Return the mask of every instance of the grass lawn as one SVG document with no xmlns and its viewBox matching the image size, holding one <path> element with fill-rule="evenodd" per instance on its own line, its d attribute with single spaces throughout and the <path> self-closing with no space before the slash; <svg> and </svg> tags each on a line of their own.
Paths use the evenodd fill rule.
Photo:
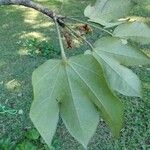
<svg viewBox="0 0 150 150">
<path fill-rule="evenodd" d="M 53 24 L 48 18 L 33 10 L 24 7 L 8 6 L 1 6 L 0 9 L 0 104 L 7 107 L 13 108 L 21 113 L 14 115 L 6 113 L 4 114 L 0 114 L 0 139 L 12 138 L 11 140 L 16 143 L 24 139 L 26 130 L 33 127 L 33 126 L 29 118 L 29 111 L 33 96 L 32 93 L 31 77 L 33 70 L 41 64 L 46 61 L 46 57 L 34 56 L 30 56 L 25 45 L 28 39 L 32 39 L 36 38 L 38 41 L 47 40 L 52 46 L 55 51 L 59 51 L 58 41 Z M 113 141 L 110 136 L 109 130 L 107 129 L 105 124 L 101 121 L 97 130 L 89 145 L 89 150 L 150 150 L 150 66 L 141 66 L 137 67 L 132 67 L 133 71 L 137 74 L 142 81 L 143 85 L 143 99 L 135 98 L 120 97 L 125 104 L 125 125 L 122 130 L 120 139 L 116 141 Z M 53 9 L 57 12 L 59 11 L 63 14 L 71 16 L 81 16 L 86 5 L 93 0 L 66 0 L 62 6 L 61 0 L 35 0 Z M 56 150 L 81 150 L 83 149 L 69 134 L 60 120 L 59 126 L 52 145 L 53 145 Z M 150 24 L 150 0 L 132 0 L 138 3 L 131 12 L 131 16 Z M 150 56 L 150 46 L 140 47 L 145 52 Z M 69 55 L 75 54 L 74 50 L 68 51 Z M 57 54 L 50 57 L 59 57 Z M 83 50 L 86 47 L 82 46 Z M 1 144 L 0 149 L 1 150 Z"/>
</svg>

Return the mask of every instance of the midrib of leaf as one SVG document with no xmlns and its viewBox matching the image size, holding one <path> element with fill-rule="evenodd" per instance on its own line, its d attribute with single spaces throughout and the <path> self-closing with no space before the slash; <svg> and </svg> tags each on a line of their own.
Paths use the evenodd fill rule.
<svg viewBox="0 0 150 150">
<path fill-rule="evenodd" d="M 76 112 L 77 120 L 79 124 L 82 134 L 82 137 L 84 137 L 83 130 L 85 129 L 82 129 L 82 128 L 79 115 L 76 109 L 74 101 L 72 89 L 69 77 L 67 69 L 67 68 L 65 65 L 65 70 L 68 84 L 69 85 L 69 89 L 70 91 L 73 104 L 75 112 Z"/>
<path fill-rule="evenodd" d="M 56 86 L 57 81 L 59 74 L 61 66 L 61 64 L 58 70 L 58 74 L 57 72 L 56 78 L 54 82 L 54 84 L 49 96 L 45 97 L 47 98 L 44 98 L 43 102 L 42 100 L 41 103 L 38 105 L 41 105 L 47 101 L 50 96 L 51 98 L 51 96 L 53 93 Z"/>
<path fill-rule="evenodd" d="M 116 37 L 121 37 L 119 36 L 123 37 L 127 38 L 125 37 L 134 38 L 140 38 L 149 39 L 150 37 L 149 36 L 139 35 L 122 35 L 118 34 L 120 35 L 116 35 Z"/>
<path fill-rule="evenodd" d="M 132 56 L 134 57 L 132 57 L 128 55 L 123 55 L 116 53 L 117 52 L 112 53 L 108 51 L 105 51 L 101 49 L 100 51 L 106 53 L 113 55 L 117 55 L 122 57 L 126 57 L 131 59 L 135 58 L 133 59 L 140 59 L 137 57 Z M 146 55 L 145 57 L 147 57 Z M 143 53 L 143 55 L 144 55 L 144 54 Z M 142 59 L 143 59 L 143 58 L 142 57 Z"/>
<path fill-rule="evenodd" d="M 109 0 L 106 0 L 103 5 L 101 9 L 101 13 L 104 11 L 105 7 L 107 4 Z"/>
<path fill-rule="evenodd" d="M 101 76 L 94 71 L 91 70 L 86 68 L 86 67 L 80 65 L 72 61 L 73 65 L 74 63 L 75 65 L 80 67 L 92 73 L 93 73 L 101 78 Z"/>
<path fill-rule="evenodd" d="M 58 66 L 56 65 L 59 65 L 59 61 L 57 64 L 46 73 L 42 76 L 41 77 L 37 82 L 36 84 L 35 82 L 35 86 L 45 77 Z"/>
<path fill-rule="evenodd" d="M 99 102 L 100 102 L 106 113 L 110 118 L 113 122 L 113 119 L 109 113 L 107 113 L 107 110 L 104 105 L 101 101 L 97 96 L 97 95 L 90 86 L 90 84 L 89 86 L 87 82 L 86 84 L 86 82 L 78 72 L 79 71 L 75 71 L 77 70 L 72 66 L 70 64 L 70 66 L 74 71 L 86 85 L 90 90 Z"/>
<path fill-rule="evenodd" d="M 118 74 L 120 78 L 127 83 L 127 85 L 128 85 L 132 88 L 130 89 L 133 89 L 133 91 L 135 91 L 135 93 L 140 94 L 138 93 L 131 87 L 133 86 L 129 84 L 128 83 L 126 80 L 123 80 L 125 78 L 121 78 L 123 77 L 119 74 L 119 72 L 116 72 L 113 67 L 108 63 L 106 62 L 108 61 L 104 61 L 106 60 L 102 57 L 100 57 L 102 56 L 97 53 L 96 52 L 95 50 L 95 52 L 107 65 L 115 72 L 117 73 L 115 74 Z M 119 65 L 120 65 L 120 64 L 119 63 Z"/>
</svg>

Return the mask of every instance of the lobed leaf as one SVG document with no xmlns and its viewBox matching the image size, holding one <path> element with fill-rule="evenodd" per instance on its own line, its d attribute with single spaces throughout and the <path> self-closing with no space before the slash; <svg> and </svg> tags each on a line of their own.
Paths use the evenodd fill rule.
<svg viewBox="0 0 150 150">
<path fill-rule="evenodd" d="M 121 65 L 116 61 L 110 57 L 106 56 L 106 55 L 99 52 L 97 52 L 92 55 L 98 60 L 98 61 L 102 66 L 107 79 L 108 83 L 113 90 L 115 90 L 124 95 L 129 96 L 141 97 L 141 82 L 137 76 L 136 74 L 135 74 L 129 69 Z"/>
<path fill-rule="evenodd" d="M 59 111 L 62 118 L 64 123 L 69 131 L 73 137 L 79 141 L 85 148 L 93 135 L 96 129 L 99 120 L 99 116 L 97 110 L 94 105 L 96 105 L 102 116 L 111 129 L 114 136 L 117 137 L 119 133 L 122 126 L 122 121 L 123 111 L 122 104 L 112 93 L 108 87 L 103 74 L 103 70 L 94 58 L 90 56 L 86 55 L 87 56 L 82 55 L 80 56 L 71 58 L 65 62 L 58 60 L 50 60 L 45 63 L 38 68 L 33 74 L 34 100 L 31 109 L 30 115 L 31 119 L 41 135 L 50 147 L 53 136 L 55 132 L 58 120 L 58 115 Z"/>
<path fill-rule="evenodd" d="M 35 126 L 45 141 L 50 147 L 51 143 L 54 133 L 55 133 L 59 117 L 59 108 L 57 100 L 56 100 L 62 93 L 61 87 L 59 86 L 60 84 L 60 71 L 59 73 L 60 63 L 62 61 L 53 60 L 49 60 L 34 71 L 32 78 L 33 89 L 34 93 L 34 100 L 31 107 L 30 112 L 30 117 Z"/>
<path fill-rule="evenodd" d="M 102 67 L 105 75 L 105 77 L 109 86 L 112 90 L 115 90 L 120 93 L 127 96 L 132 96 L 141 97 L 141 83 L 139 79 L 136 74 L 135 74 L 129 69 L 121 65 L 114 59 L 108 56 L 99 50 L 96 49 L 92 52 L 88 52 L 90 51 L 85 52 L 85 54 L 90 55 L 92 55 L 99 63 Z"/>
</svg>

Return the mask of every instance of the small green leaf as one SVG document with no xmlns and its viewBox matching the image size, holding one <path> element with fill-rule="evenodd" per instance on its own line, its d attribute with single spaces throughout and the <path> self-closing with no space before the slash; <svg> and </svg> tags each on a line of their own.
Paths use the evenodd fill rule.
<svg viewBox="0 0 150 150">
<path fill-rule="evenodd" d="M 35 129 L 32 129 L 28 131 L 25 136 L 29 139 L 32 140 L 37 140 L 40 136 L 39 132 Z"/>
<path fill-rule="evenodd" d="M 114 36 L 123 38 L 130 39 L 136 42 L 139 42 L 141 44 L 150 44 L 150 29 L 146 24 L 139 22 L 129 22 L 131 23 L 126 23 L 118 26 L 114 31 Z"/>
<path fill-rule="evenodd" d="M 23 142 L 19 144 L 15 150 L 37 150 L 37 147 L 35 145 L 28 141 L 23 141 Z"/>
<path fill-rule="evenodd" d="M 131 0 L 97 0 L 94 6 L 88 5 L 90 6 L 87 6 L 84 12 L 84 15 L 90 19 L 90 21 L 101 24 L 102 25 L 106 27 L 111 27 L 116 26 L 124 22 L 125 21 L 119 21 L 118 19 L 122 18 L 128 15 L 130 10 L 132 7 Z"/>
<path fill-rule="evenodd" d="M 115 59 L 121 63 L 121 64 L 126 65 L 132 66 L 133 65 L 141 65 L 150 64 L 150 61 L 149 57 L 144 54 L 139 50 L 135 48 L 131 47 L 133 46 L 128 45 L 127 40 L 124 44 L 124 41 L 121 39 L 113 37 L 104 37 L 95 42 L 94 46 L 96 50 L 101 52 L 102 53 Z"/>
<path fill-rule="evenodd" d="M 16 145 L 14 141 L 13 143 L 10 138 L 1 138 L 0 141 L 0 149 L 3 150 L 11 150 L 15 149 Z"/>
</svg>

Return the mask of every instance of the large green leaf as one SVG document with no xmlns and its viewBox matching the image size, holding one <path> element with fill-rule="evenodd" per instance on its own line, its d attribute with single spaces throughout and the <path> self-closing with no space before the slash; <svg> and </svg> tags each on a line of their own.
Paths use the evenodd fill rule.
<svg viewBox="0 0 150 150">
<path fill-rule="evenodd" d="M 134 96 L 141 97 L 141 83 L 139 79 L 136 74 L 135 74 L 129 69 L 121 65 L 116 61 L 113 59 L 109 57 L 104 54 L 97 53 L 96 56 L 94 53 L 95 58 L 102 64 L 106 77 L 108 80 L 109 85 L 115 90 L 124 95 L 130 96 Z"/>
<path fill-rule="evenodd" d="M 122 105 L 120 101 L 113 95 L 109 89 L 105 80 L 103 76 L 103 72 L 102 69 L 97 62 L 93 57 L 79 56 L 81 57 L 75 57 L 70 59 L 68 62 L 69 65 L 68 72 L 70 72 L 70 82 L 72 81 L 72 86 L 78 86 L 77 90 L 78 89 L 82 89 L 83 92 L 84 90 L 84 95 L 86 95 L 86 100 L 88 97 L 89 101 L 92 101 L 99 109 L 104 119 L 110 127 L 112 131 L 113 135 L 117 137 L 119 133 L 121 127 L 122 121 Z M 70 115 L 68 114 L 66 113 L 66 115 Z M 69 74 L 67 75 L 68 77 L 69 75 Z M 83 108 L 84 107 L 80 108 L 83 109 Z M 79 93 L 78 96 L 79 98 Z M 88 114 L 87 112 L 86 115 Z"/>
<path fill-rule="evenodd" d="M 127 41 L 124 42 L 124 40 L 118 38 L 112 37 L 104 37 L 95 42 L 94 46 L 97 51 L 100 51 L 106 55 L 116 59 L 118 61 L 122 64 L 125 65 L 139 65 L 150 64 L 150 60 L 149 57 L 148 57 L 139 50 L 136 48 L 134 48 L 126 43 Z"/>
<path fill-rule="evenodd" d="M 131 23 L 126 23 L 118 26 L 114 31 L 114 36 L 123 38 L 130 39 L 136 42 L 138 42 L 142 44 L 150 44 L 150 29 L 146 24 L 139 22 L 129 22 Z"/>
<path fill-rule="evenodd" d="M 62 66 L 61 71 L 62 78 L 63 82 L 64 95 L 63 95 L 60 107 L 60 114 L 63 121 L 71 135 L 76 139 L 86 148 L 87 145 L 89 141 L 93 135 L 96 130 L 99 120 L 99 115 L 89 97 L 84 85 L 83 84 L 75 73 L 71 65 L 71 62 L 73 61 L 68 61 L 66 65 Z"/>
<path fill-rule="evenodd" d="M 51 143 L 51 142 L 56 129 L 59 117 L 59 109 L 58 104 L 56 100 L 56 98 L 60 96 L 61 94 L 61 87 L 59 86 L 58 85 L 61 80 L 60 79 L 59 66 L 60 68 L 60 61 L 53 60 L 49 60 L 51 61 L 48 61 L 35 70 L 33 74 L 32 81 L 34 93 L 34 100 L 31 107 L 30 114 L 31 119 L 33 122 L 35 126 L 45 141 L 50 147 Z"/>
<path fill-rule="evenodd" d="M 122 21 L 118 21 L 118 19 L 122 18 L 128 15 L 129 12 L 132 6 L 131 1 L 132 0 L 97 0 L 94 6 L 88 5 L 90 6 L 87 6 L 84 12 L 84 15 L 90 19 L 90 21 L 101 24 L 102 25 L 108 27 L 110 27 L 118 25 L 122 23 Z"/>
<path fill-rule="evenodd" d="M 73 137 L 79 141 L 85 148 L 96 129 L 98 122 L 99 118 L 97 110 L 94 105 L 96 105 L 102 116 L 111 129 L 114 136 L 117 137 L 119 133 L 122 126 L 122 119 L 123 111 L 122 104 L 112 93 L 109 89 L 105 80 L 102 69 L 95 59 L 93 57 L 86 55 L 87 56 L 82 55 L 80 56 L 71 58 L 65 62 L 58 60 L 52 60 L 48 61 L 41 66 L 34 72 L 33 77 L 34 96 L 34 100 L 31 109 L 31 114 L 30 112 L 31 119 L 38 130 L 49 146 L 50 146 L 52 138 L 56 129 L 58 118 L 58 112 L 60 109 L 60 114 L 67 128 Z"/>
<path fill-rule="evenodd" d="M 86 53 L 91 55 L 102 65 L 103 71 L 104 71 L 107 82 L 111 89 L 115 90 L 124 95 L 128 96 L 132 96 L 141 97 L 141 83 L 139 79 L 136 74 L 135 74 L 129 69 L 121 65 L 114 59 L 108 56 L 102 52 L 100 51 L 95 50 L 95 51 Z"/>
</svg>

